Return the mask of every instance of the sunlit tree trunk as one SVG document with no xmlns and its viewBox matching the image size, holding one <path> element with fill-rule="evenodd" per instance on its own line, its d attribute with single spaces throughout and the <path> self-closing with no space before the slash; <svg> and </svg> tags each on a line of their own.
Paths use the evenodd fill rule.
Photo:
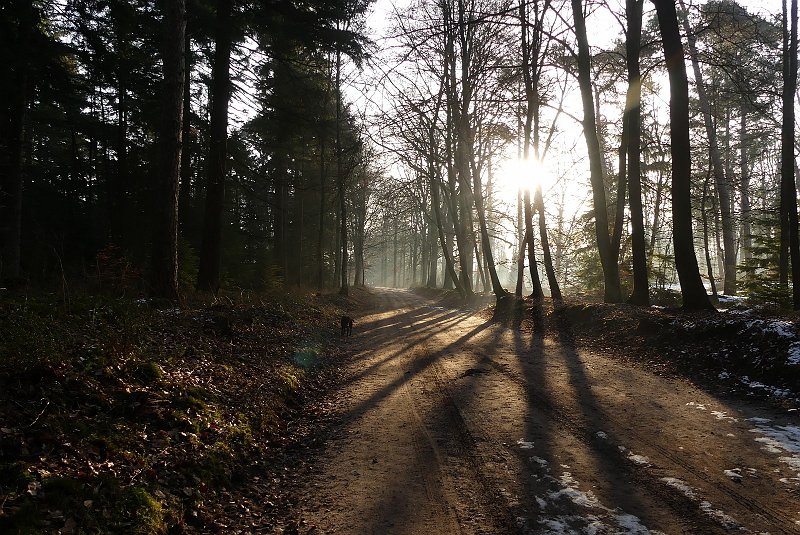
<svg viewBox="0 0 800 535">
<path fill-rule="evenodd" d="M 675 259 L 675 266 L 679 276 L 684 309 L 713 309 L 702 282 L 694 248 L 691 206 L 691 158 L 689 134 L 689 107 L 688 84 L 683 48 L 681 43 L 676 10 L 674 0 L 653 0 L 656 9 L 670 84 L 670 115 L 672 170 L 672 189 L 673 240 Z"/>
<path fill-rule="evenodd" d="M 589 49 L 582 3 L 582 0 L 571 0 L 575 30 L 578 44 L 578 56 L 577 60 L 578 78 L 583 106 L 583 130 L 590 162 L 590 179 L 592 188 L 597 246 L 604 274 L 604 301 L 609 302 L 618 302 L 622 300 L 618 266 L 612 256 L 603 170 L 603 165 L 596 125 L 594 103 L 592 93 Z"/>
<path fill-rule="evenodd" d="M 203 290 L 217 292 L 220 286 L 222 221 L 224 206 L 227 151 L 228 108 L 230 96 L 230 63 L 232 43 L 231 0 L 218 0 L 217 5 L 214 62 L 212 69 L 212 94 L 210 126 L 210 144 L 207 163 L 206 199 L 197 288 Z"/>
<path fill-rule="evenodd" d="M 178 297 L 178 269 L 177 248 L 178 226 L 178 198 L 181 158 L 184 70 L 185 0 L 169 0 L 164 3 L 163 53 L 162 57 L 163 77 L 161 129 L 159 135 L 160 164 L 154 191 L 158 193 L 154 201 L 156 220 L 151 262 L 151 282 L 153 295 L 174 299 Z"/>
</svg>

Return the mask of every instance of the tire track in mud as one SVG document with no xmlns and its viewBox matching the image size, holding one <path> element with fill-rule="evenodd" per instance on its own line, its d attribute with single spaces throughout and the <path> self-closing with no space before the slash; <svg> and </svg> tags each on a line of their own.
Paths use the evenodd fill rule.
<svg viewBox="0 0 800 535">
<path fill-rule="evenodd" d="M 550 398 L 531 388 L 525 379 L 515 374 L 504 365 L 492 359 L 485 359 L 488 365 L 526 391 L 528 395 L 536 400 L 540 409 L 547 413 L 551 421 L 558 423 L 573 436 L 592 450 L 611 459 L 617 467 L 633 477 L 634 481 L 642 485 L 652 495 L 662 499 L 667 498 L 666 503 L 680 516 L 691 512 L 694 520 L 707 527 L 716 527 L 722 534 L 730 531 L 716 522 L 709 525 L 709 517 L 698 508 L 698 504 L 678 490 L 666 485 L 654 471 L 662 470 L 665 476 L 670 472 L 669 468 L 640 465 L 630 462 L 624 454 L 618 450 L 616 446 L 599 439 L 578 417 L 570 415 L 565 408 L 556 406 Z M 666 448 L 655 442 L 637 434 L 636 440 L 647 448 L 655 451 L 669 462 L 712 487 L 749 511 L 772 523 L 771 528 L 781 533 L 797 533 L 797 530 L 787 529 L 783 526 L 794 526 L 794 519 L 777 509 L 758 503 L 717 480 L 687 460 L 678 456 Z"/>
</svg>

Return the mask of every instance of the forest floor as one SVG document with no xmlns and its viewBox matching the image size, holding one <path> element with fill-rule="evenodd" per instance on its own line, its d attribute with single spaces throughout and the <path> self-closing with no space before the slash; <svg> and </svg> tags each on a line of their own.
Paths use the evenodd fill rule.
<svg viewBox="0 0 800 535">
<path fill-rule="evenodd" d="M 645 533 L 800 532 L 800 345 L 796 317 L 767 309 L 748 309 L 741 303 L 717 314 L 577 302 L 536 308 L 529 300 L 506 299 L 497 307 L 486 297 L 465 308 L 447 293 L 379 289 L 352 291 L 350 296 L 274 292 L 254 297 L 237 296 L 180 305 L 96 296 L 0 295 L 0 533 L 344 533 Z M 340 337 L 337 323 L 342 312 L 355 316 L 354 337 Z"/>
<path fill-rule="evenodd" d="M 800 533 L 800 373 L 796 353 L 798 336 L 793 318 L 774 318 L 769 311 L 745 309 L 693 314 L 676 311 L 593 304 L 568 304 L 555 310 L 536 310 L 518 301 L 490 309 L 452 308 L 405 290 L 375 290 L 376 307 L 356 318 L 355 335 L 344 342 L 348 358 L 340 383 L 328 394 L 331 408 L 320 436 L 325 442 L 298 474 L 296 504 L 284 533 L 402 534 L 609 533 Z"/>
</svg>

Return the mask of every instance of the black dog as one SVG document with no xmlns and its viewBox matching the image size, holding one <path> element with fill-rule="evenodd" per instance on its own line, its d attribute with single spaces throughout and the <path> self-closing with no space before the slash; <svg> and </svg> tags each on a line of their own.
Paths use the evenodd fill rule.
<svg viewBox="0 0 800 535">
<path fill-rule="evenodd" d="M 341 321 L 341 336 L 352 336 L 353 320 L 350 316 L 346 316 L 342 316 Z"/>
</svg>

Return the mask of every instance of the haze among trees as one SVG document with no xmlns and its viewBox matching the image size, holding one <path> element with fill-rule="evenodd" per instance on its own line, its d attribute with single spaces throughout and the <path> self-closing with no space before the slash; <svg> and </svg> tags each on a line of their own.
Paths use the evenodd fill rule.
<svg viewBox="0 0 800 535">
<path fill-rule="evenodd" d="M 608 302 L 681 301 L 686 308 L 711 308 L 707 294 L 748 295 L 800 306 L 793 282 L 800 274 L 797 231 L 796 101 L 796 5 L 774 13 L 729 1 L 588 3 L 580 1 L 414 0 L 382 20 L 383 35 L 371 35 L 365 22 L 372 7 L 365 1 L 317 2 L 130 2 L 7 2 L 2 8 L 1 275 L 6 284 L 88 284 L 124 294 L 174 298 L 192 291 L 255 290 L 279 286 L 341 290 L 360 285 L 436 287 L 455 290 L 467 301 L 477 292 L 554 297 L 596 294 Z"/>
</svg>

